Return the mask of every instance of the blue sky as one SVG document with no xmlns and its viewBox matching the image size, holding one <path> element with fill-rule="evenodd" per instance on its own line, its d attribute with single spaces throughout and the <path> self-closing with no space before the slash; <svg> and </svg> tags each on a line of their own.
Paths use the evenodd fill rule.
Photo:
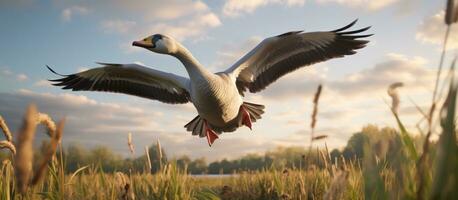
<svg viewBox="0 0 458 200">
<path fill-rule="evenodd" d="M 421 106 L 425 107 L 433 86 L 434 71 L 440 52 L 440 45 L 444 32 L 441 15 L 445 2 L 439 1 L 387 0 L 372 1 L 362 0 L 261 0 L 195 1 L 190 0 L 126 1 L 119 0 L 81 1 L 59 0 L 46 1 L 30 0 L 8 1 L 0 0 L 0 94 L 0 114 L 10 122 L 12 130 L 16 130 L 20 123 L 20 117 L 28 103 L 35 102 L 41 111 L 49 113 L 56 119 L 66 116 L 68 120 L 63 144 L 76 142 L 86 146 L 107 145 L 121 153 L 127 153 L 126 137 L 128 132 L 132 132 L 134 144 L 140 149 L 159 138 L 170 155 L 188 154 L 194 157 L 205 157 L 211 160 L 267 150 L 280 146 L 306 146 L 310 132 L 309 128 L 312 96 L 318 84 L 323 83 L 325 87 L 318 117 L 317 133 L 328 135 L 327 144 L 332 147 L 342 147 L 350 135 L 366 124 L 393 125 L 393 120 L 383 99 L 387 99 L 386 89 L 391 82 L 403 81 L 401 114 L 413 131 L 416 123 L 421 117 L 407 98 L 412 97 Z M 302 69 L 284 77 L 261 93 L 247 95 L 247 100 L 266 105 L 268 109 L 262 120 L 255 124 L 253 131 L 243 128 L 234 133 L 226 134 L 210 149 L 205 140 L 193 137 L 181 127 L 197 114 L 191 105 L 175 106 L 124 95 L 88 92 L 67 92 L 51 86 L 45 81 L 56 77 L 44 68 L 48 64 L 62 74 L 73 73 L 96 66 L 95 61 L 125 63 L 140 62 L 160 70 L 186 75 L 184 67 L 174 58 L 131 47 L 131 41 L 156 33 L 165 33 L 178 39 L 206 66 L 216 72 L 227 68 L 264 38 L 293 30 L 318 31 L 332 30 L 343 26 L 358 18 L 357 27 L 372 26 L 370 44 L 356 55 L 330 61 Z M 458 45 L 458 37 L 454 27 L 449 45 L 454 50 Z"/>
</svg>

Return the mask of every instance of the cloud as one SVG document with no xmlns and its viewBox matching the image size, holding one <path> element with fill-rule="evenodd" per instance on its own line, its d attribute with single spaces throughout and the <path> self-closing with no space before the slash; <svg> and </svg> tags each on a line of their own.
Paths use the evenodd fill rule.
<svg viewBox="0 0 458 200">
<path fill-rule="evenodd" d="M 128 149 L 126 143 L 127 133 L 132 131 L 134 146 L 142 146 L 151 145 L 156 139 L 160 140 L 169 155 L 176 156 L 187 154 L 194 158 L 203 156 L 210 160 L 220 159 L 224 157 L 232 158 L 248 153 L 263 151 L 276 147 L 276 143 L 268 140 L 262 135 L 253 135 L 249 137 L 243 137 L 239 134 L 225 134 L 209 149 L 205 139 L 193 136 L 184 130 L 183 125 L 194 117 L 194 112 L 182 112 L 190 106 L 143 103 L 138 99 L 133 100 L 134 104 L 110 103 L 100 102 L 82 95 L 76 95 L 67 93 L 57 94 L 33 92 L 29 90 L 22 90 L 12 93 L 0 93 L 0 113 L 6 120 L 13 133 L 17 131 L 22 121 L 22 116 L 27 106 L 31 103 L 35 103 L 40 112 L 48 113 L 55 121 L 67 117 L 63 140 L 64 144 L 75 143 L 82 144 L 89 148 L 99 145 L 108 146 L 118 153 L 127 155 Z M 37 136 L 37 142 L 47 137 L 39 132 Z M 158 106 L 166 109 L 167 113 L 158 112 Z M 232 144 L 237 144 L 236 150 Z M 136 153 L 141 154 L 141 150 Z"/>
<path fill-rule="evenodd" d="M 157 9 L 156 9 L 152 12 L 146 12 L 146 16 L 144 16 L 148 19 L 155 19 L 159 18 L 165 20 L 171 20 L 191 15 L 194 13 L 208 12 L 209 10 L 208 6 L 204 3 L 201 1 L 192 1 L 186 0 L 184 1 L 164 1 L 162 2 L 158 1 L 159 6 L 156 4 Z"/>
<path fill-rule="evenodd" d="M 180 41 L 185 40 L 189 38 L 193 38 L 202 39 L 204 31 L 210 28 L 216 27 L 221 25 L 221 22 L 217 16 L 213 13 L 206 13 L 208 14 L 199 15 L 190 20 L 183 20 L 179 22 L 175 23 L 159 23 L 154 25 L 146 31 L 144 31 L 145 35 L 150 34 L 155 32 L 162 33 L 169 35 Z"/>
<path fill-rule="evenodd" d="M 222 13 L 226 16 L 235 17 L 245 14 L 253 13 L 257 9 L 264 6 L 271 5 L 282 5 L 290 7 L 295 6 L 302 6 L 305 4 L 305 0 L 227 0 L 223 7 Z M 379 0 L 375 1 L 371 0 L 314 0 L 318 3 L 323 4 L 327 4 L 332 3 L 354 8 L 362 8 L 371 11 L 376 11 L 387 7 L 394 4 L 399 3 L 399 10 L 404 11 L 408 10 L 411 5 L 411 0 L 406 0 L 402 1 L 396 0 Z"/>
<path fill-rule="evenodd" d="M 115 32 L 116 33 L 120 33 L 124 34 L 130 31 L 136 24 L 136 22 L 127 20 L 106 20 L 101 22 L 101 26 L 104 32 L 111 33 Z"/>
<path fill-rule="evenodd" d="M 427 90 L 431 89 L 431 86 L 434 81 L 435 71 L 426 67 L 426 60 L 421 57 L 410 57 L 398 54 L 388 54 L 386 60 L 375 65 L 374 67 L 363 70 L 359 72 L 353 73 L 346 76 L 342 79 L 330 82 L 329 87 L 341 94 L 346 96 L 363 95 L 369 95 L 381 92 L 385 92 L 387 86 L 395 82 L 403 82 L 408 90 L 416 90 L 420 89 Z"/>
<path fill-rule="evenodd" d="M 17 74 L 16 76 L 16 80 L 22 82 L 28 80 L 28 76 L 24 74 Z"/>
<path fill-rule="evenodd" d="M 63 0 L 55 3 L 58 7 L 83 8 L 91 8 L 91 14 L 99 15 L 104 19 L 100 21 L 102 31 L 106 33 L 119 33 L 129 36 L 128 41 L 156 33 L 165 33 L 180 40 L 205 38 L 205 34 L 209 29 L 221 25 L 221 22 L 216 14 L 212 12 L 208 6 L 204 2 L 197 0 L 172 0 L 168 1 L 162 0 L 157 1 L 143 0 L 133 1 L 115 0 L 85 1 L 77 1 Z M 65 9 L 66 11 L 62 14 L 62 18 L 68 21 L 75 12 L 70 9 Z M 119 45 L 124 48 L 127 45 Z"/>
<path fill-rule="evenodd" d="M 264 98 L 271 99 L 279 99 L 303 97 L 305 93 L 312 94 L 318 84 L 323 83 L 328 91 L 335 95 L 352 98 L 370 95 L 384 95 L 388 85 L 395 82 L 403 82 L 410 91 L 427 91 L 431 89 L 431 85 L 434 81 L 435 71 L 426 67 L 426 60 L 421 57 L 410 57 L 398 54 L 388 54 L 385 60 L 372 67 L 361 70 L 347 75 L 343 77 L 331 79 L 327 78 L 328 67 L 326 67 L 326 63 L 322 63 L 302 68 L 281 78 L 260 93 Z M 303 91 L 304 93 L 300 93 L 296 91 Z"/>
<path fill-rule="evenodd" d="M 294 6 L 303 6 L 305 2 L 305 0 L 227 0 L 223 6 L 223 10 L 222 11 L 225 16 L 234 17 L 247 13 L 251 13 L 253 12 L 259 7 L 265 6 L 271 4 L 279 4 L 289 6 L 289 7 Z"/>
<path fill-rule="evenodd" d="M 371 0 L 317 0 L 318 3 L 335 3 L 350 7 L 357 8 L 361 8 L 366 9 L 370 11 L 376 11 L 397 3 L 400 0 L 379 0 L 375 1 Z"/>
<path fill-rule="evenodd" d="M 84 15 L 88 13 L 89 11 L 89 9 L 85 7 L 81 6 L 70 6 L 72 7 L 65 8 L 61 13 L 61 17 L 62 21 L 67 22 L 71 21 L 73 16 L 76 15 Z"/>
<path fill-rule="evenodd" d="M 34 86 L 41 87 L 50 87 L 52 86 L 50 82 L 51 81 L 45 80 L 40 80 L 36 82 L 35 81 Z"/>
<path fill-rule="evenodd" d="M 222 49 L 216 52 L 217 54 L 217 61 L 209 65 L 209 69 L 216 71 L 222 71 L 226 69 L 233 64 L 238 60 L 244 55 L 254 48 L 256 45 L 260 43 L 262 39 L 261 38 L 257 36 L 253 36 L 246 40 L 239 43 L 236 42 L 225 45 Z"/>
<path fill-rule="evenodd" d="M 193 15 L 198 12 L 201 13 L 209 10 L 208 6 L 200 0 L 158 0 L 154 1 L 148 0 L 127 1 L 123 0 L 97 0 L 99 1 L 84 0 L 76 2 L 72 0 L 62 0 L 54 2 L 57 6 L 61 7 L 80 6 L 90 8 L 100 14 L 107 17 L 123 16 L 124 15 L 140 16 L 144 21 L 171 20 L 176 19 L 190 15 Z"/>
<path fill-rule="evenodd" d="M 7 76 L 9 76 L 13 74 L 9 69 L 4 69 L 0 72 L 2 72 L 2 75 Z"/>
<path fill-rule="evenodd" d="M 446 26 L 444 20 L 445 11 L 440 12 L 435 14 L 423 20 L 420 24 L 417 31 L 416 35 L 416 39 L 424 43 L 436 44 L 437 45 L 442 45 L 443 43 L 446 30 Z M 458 48 L 458 28 L 456 25 L 451 28 L 447 45 L 449 49 L 454 49 Z"/>
<path fill-rule="evenodd" d="M 28 80 L 29 78 L 26 74 L 22 73 L 15 72 L 10 70 L 10 69 L 6 67 L 2 67 L 1 69 L 0 67 L 0 78 L 3 77 L 8 80 L 15 80 L 19 82 L 23 82 Z"/>
</svg>

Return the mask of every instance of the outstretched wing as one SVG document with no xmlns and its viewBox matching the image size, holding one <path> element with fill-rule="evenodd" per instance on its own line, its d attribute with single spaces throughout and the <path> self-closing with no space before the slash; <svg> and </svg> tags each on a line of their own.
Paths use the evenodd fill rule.
<svg viewBox="0 0 458 200">
<path fill-rule="evenodd" d="M 236 79 L 237 86 L 241 94 L 248 89 L 252 93 L 261 91 L 269 85 L 284 75 L 297 69 L 305 66 L 335 58 L 355 54 L 357 49 L 363 48 L 370 41 L 358 39 L 371 36 L 373 34 L 367 35 L 355 35 L 369 29 L 370 27 L 352 31 L 345 31 L 356 23 L 357 19 L 350 24 L 342 28 L 336 30 L 325 32 L 312 32 L 304 33 L 301 31 L 295 31 L 268 38 L 264 40 L 231 67 L 224 73 L 232 74 Z"/>
<path fill-rule="evenodd" d="M 137 96 L 150 99 L 158 100 L 165 103 L 177 104 L 178 103 L 186 103 L 190 101 L 189 89 L 189 79 L 181 76 L 152 69 L 139 64 L 122 64 L 98 63 L 104 66 L 69 75 L 61 75 L 63 78 L 52 80 L 54 86 L 63 86 L 63 89 L 70 89 L 74 91 L 97 91 L 121 93 Z M 56 74 L 60 75 L 53 70 L 48 66 L 47 66 L 49 70 Z"/>
</svg>

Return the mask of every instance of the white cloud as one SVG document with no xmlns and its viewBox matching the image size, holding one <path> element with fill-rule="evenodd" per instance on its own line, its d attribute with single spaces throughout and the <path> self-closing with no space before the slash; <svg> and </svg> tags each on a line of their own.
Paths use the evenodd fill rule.
<svg viewBox="0 0 458 200">
<path fill-rule="evenodd" d="M 359 72 L 350 74 L 342 79 L 330 82 L 329 87 L 341 94 L 347 96 L 364 95 L 375 94 L 381 92 L 385 92 L 387 86 L 395 82 L 403 82 L 406 88 L 413 91 L 421 90 L 426 91 L 431 89 L 434 82 L 435 71 L 426 67 L 427 61 L 421 57 L 408 57 L 404 55 L 396 54 L 388 54 L 386 60 L 375 65 L 374 67 L 363 70 Z"/>
<path fill-rule="evenodd" d="M 9 76 L 13 74 L 9 69 L 3 69 L 2 71 L 2 75 L 7 76 Z"/>
<path fill-rule="evenodd" d="M 219 140 L 209 149 L 205 139 L 193 136 L 183 128 L 184 124 L 191 120 L 195 113 L 189 111 L 188 106 L 180 105 L 153 104 L 149 101 L 143 101 L 136 99 L 129 105 L 118 103 L 103 103 L 85 96 L 66 93 L 59 94 L 39 93 L 24 89 L 14 93 L 0 93 L 0 113 L 7 121 L 13 133 L 19 128 L 22 121 L 22 116 L 28 104 L 35 103 L 40 112 L 48 113 L 55 121 L 67 117 L 63 140 L 65 146 L 72 142 L 82 144 L 90 148 L 99 145 L 108 146 L 118 153 L 127 154 L 128 150 L 126 143 L 127 132 L 132 132 L 135 146 L 151 145 L 158 138 L 169 155 L 176 156 L 187 154 L 194 158 L 205 157 L 210 160 L 220 159 L 225 157 L 232 158 L 248 153 L 263 151 L 277 147 L 277 143 L 266 138 L 260 134 L 247 136 L 243 134 L 223 134 Z M 37 141 L 44 139 L 44 134 L 37 134 Z M 156 111 L 160 107 L 168 112 L 164 113 Z M 236 148 L 231 144 L 238 144 Z"/>
<path fill-rule="evenodd" d="M 34 83 L 34 86 L 43 87 L 50 87 L 52 86 L 50 82 L 51 81 L 45 80 L 40 80 Z"/>
<path fill-rule="evenodd" d="M 109 0 L 87 1 L 61 0 L 55 3 L 57 6 L 66 8 L 68 7 L 77 6 L 94 9 L 94 14 L 99 13 L 106 17 L 114 17 L 118 18 L 120 16 L 129 15 L 142 18 L 146 21 L 168 20 L 172 20 L 191 15 L 193 15 L 198 12 L 204 12 L 209 10 L 208 6 L 200 0 L 157 0 L 153 1 L 149 0 L 138 0 L 134 1 L 118 0 Z"/>
<path fill-rule="evenodd" d="M 187 0 L 183 1 L 165 1 L 163 2 L 157 1 L 158 3 L 154 6 L 158 7 L 153 11 L 144 13 L 146 14 L 145 18 L 153 20 L 155 19 L 170 20 L 176 19 L 196 13 L 208 12 L 209 10 L 207 5 L 201 1 L 192 1 Z"/>
<path fill-rule="evenodd" d="M 410 57 L 398 54 L 388 54 L 385 61 L 378 63 L 374 66 L 352 73 L 340 78 L 330 79 L 327 78 L 328 69 L 325 62 L 305 67 L 299 70 L 286 75 L 270 85 L 266 89 L 260 93 L 264 98 L 271 99 L 283 99 L 303 97 L 305 93 L 312 94 L 318 84 L 323 83 L 328 91 L 332 91 L 333 95 L 337 95 L 349 98 L 356 98 L 369 95 L 384 95 L 388 85 L 395 82 L 403 82 L 408 89 L 413 92 L 423 91 L 429 91 L 434 81 L 435 71 L 426 67 L 426 60 L 421 57 Z M 304 91 L 304 93 L 300 93 L 296 91 Z"/>
<path fill-rule="evenodd" d="M 223 14 L 227 16 L 234 17 L 247 13 L 251 13 L 257 9 L 259 7 L 265 6 L 271 4 L 282 4 L 290 7 L 293 6 L 303 6 L 305 2 L 305 0 L 227 0 L 223 7 Z"/>
<path fill-rule="evenodd" d="M 442 11 L 438 13 L 425 19 L 419 26 L 416 35 L 417 40 L 425 43 L 429 43 L 438 45 L 442 45 L 443 43 L 446 30 L 446 26 L 444 20 L 445 11 Z M 454 49 L 458 48 L 458 27 L 455 25 L 453 25 L 450 32 L 448 42 L 448 49 Z"/>
<path fill-rule="evenodd" d="M 296 6 L 302 6 L 305 4 L 305 0 L 229 0 L 224 4 L 222 11 L 225 16 L 236 17 L 248 13 L 253 13 L 257 9 L 264 6 L 271 5 L 284 5 L 289 7 Z M 404 3 L 412 0 L 405 0 L 403 1 L 395 0 L 336 0 L 314 0 L 318 3 L 323 4 L 327 4 L 332 3 L 354 8 L 360 8 L 365 9 L 371 11 L 376 11 L 397 3 L 402 2 L 400 5 L 400 9 L 405 11 L 410 4 L 411 3 Z"/>
<path fill-rule="evenodd" d="M 145 30 L 145 34 L 151 34 L 151 32 L 161 33 L 169 35 L 180 41 L 185 40 L 189 38 L 194 38 L 199 39 L 203 37 L 204 31 L 210 28 L 216 27 L 221 25 L 221 22 L 217 16 L 213 13 L 208 13 L 201 15 L 196 16 L 192 19 L 189 19 L 181 21 L 175 24 L 169 23 L 160 23 L 153 26 L 148 30 Z"/>
<path fill-rule="evenodd" d="M 58 6 L 68 8 L 63 11 L 62 15 L 63 21 L 69 21 L 74 13 L 81 10 L 75 8 L 90 8 L 93 15 L 99 15 L 106 19 L 100 21 L 102 31 L 106 33 L 120 33 L 129 36 L 128 40 L 130 41 L 156 33 L 164 33 L 181 40 L 206 38 L 206 32 L 210 29 L 221 25 L 221 22 L 217 15 L 203 2 L 199 0 L 172 0 L 168 1 L 162 0 L 158 1 L 142 0 L 135 1 L 115 0 L 85 1 L 76 3 L 73 1 L 65 0 L 56 3 Z M 127 52 L 132 52 L 131 48 L 127 48 Z M 123 48 L 127 45 L 123 44 L 121 45 Z"/>
<path fill-rule="evenodd" d="M 26 74 L 22 73 L 15 72 L 10 70 L 10 69 L 6 67 L 2 67 L 1 69 L 0 67 L 0 78 L 3 77 L 5 77 L 5 79 L 14 80 L 15 80 L 19 82 L 23 82 L 28 80 L 29 78 Z"/>
<path fill-rule="evenodd" d="M 114 32 L 116 33 L 120 33 L 124 34 L 130 31 L 136 24 L 136 22 L 127 20 L 106 20 L 101 22 L 101 26 L 104 32 L 110 33 Z"/>
<path fill-rule="evenodd" d="M 81 6 L 72 6 L 67 8 L 66 7 L 63 11 L 62 9 L 61 17 L 62 21 L 67 22 L 71 21 L 73 16 L 76 15 L 84 15 L 88 13 L 89 12 L 88 8 Z"/>
<path fill-rule="evenodd" d="M 238 60 L 244 55 L 254 48 L 256 45 L 260 43 L 262 39 L 258 36 L 254 36 L 240 43 L 236 43 L 238 42 L 228 44 L 222 48 L 222 50 L 217 51 L 217 61 L 211 64 L 210 64 L 209 68 L 212 70 L 217 71 L 222 71 L 226 69 L 233 64 Z"/>
<path fill-rule="evenodd" d="M 28 80 L 28 76 L 24 74 L 17 74 L 16 76 L 16 80 L 21 82 L 24 81 Z"/>
<path fill-rule="evenodd" d="M 394 4 L 398 2 L 399 0 L 350 0 L 317 0 L 318 3 L 335 3 L 350 7 L 367 9 L 371 11 L 374 11 L 379 10 L 386 7 Z"/>
</svg>

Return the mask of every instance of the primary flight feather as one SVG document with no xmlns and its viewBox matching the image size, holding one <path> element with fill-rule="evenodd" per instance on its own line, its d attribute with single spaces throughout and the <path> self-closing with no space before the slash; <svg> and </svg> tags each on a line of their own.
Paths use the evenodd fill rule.
<svg viewBox="0 0 458 200">
<path fill-rule="evenodd" d="M 334 58 L 355 54 L 357 49 L 363 48 L 369 41 L 360 39 L 372 36 L 360 34 L 371 27 L 350 31 L 346 31 L 355 24 L 356 20 L 349 25 L 332 31 L 318 32 L 311 32 L 293 31 L 265 39 L 228 69 L 218 73 L 211 73 L 200 64 L 185 47 L 171 37 L 161 34 L 155 34 L 142 40 L 133 42 L 133 45 L 147 49 L 153 52 L 175 56 L 185 67 L 189 78 L 156 70 L 140 64 L 123 64 L 99 63 L 101 67 L 69 75 L 62 75 L 57 73 L 49 67 L 52 72 L 64 77 L 52 81 L 54 85 L 75 91 L 101 91 L 122 93 L 160 101 L 166 103 L 174 104 L 193 103 L 199 114 L 184 127 L 193 134 L 206 137 L 210 147 L 222 132 L 231 132 L 244 125 L 252 129 L 252 123 L 261 118 L 265 106 L 243 101 L 242 97 L 247 90 L 253 93 L 261 91 L 284 75 L 302 67 Z"/>
</svg>

